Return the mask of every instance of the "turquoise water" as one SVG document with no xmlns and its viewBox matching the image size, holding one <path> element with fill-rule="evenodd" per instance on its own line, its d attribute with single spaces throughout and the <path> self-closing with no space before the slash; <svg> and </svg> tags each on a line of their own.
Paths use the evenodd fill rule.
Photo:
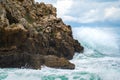
<svg viewBox="0 0 120 80">
<path fill-rule="evenodd" d="M 79 27 L 81 28 L 73 28 L 73 32 L 74 38 L 78 39 L 85 48 L 84 54 L 75 53 L 77 54 L 75 54 L 73 59 L 69 61 L 73 62 L 76 66 L 77 67 L 73 70 L 55 69 L 44 66 L 43 65 L 41 70 L 23 69 L 16 69 L 18 68 L 10 69 L 11 68 L 4 69 L 0 69 L 0 80 L 120 80 L 120 33 L 119 28 L 101 28 L 83 27 L 85 28 Z"/>
</svg>

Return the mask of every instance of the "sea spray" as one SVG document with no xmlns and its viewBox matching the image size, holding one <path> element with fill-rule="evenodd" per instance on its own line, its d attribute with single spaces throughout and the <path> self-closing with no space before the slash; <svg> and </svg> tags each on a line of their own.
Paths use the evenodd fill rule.
<svg viewBox="0 0 120 80">
<path fill-rule="evenodd" d="M 74 70 L 58 69 L 51 68 L 44 66 L 43 65 L 41 70 L 25 69 L 16 69 L 18 68 L 13 69 L 7 68 L 9 69 L 0 69 L 0 80 L 120 80 L 120 60 L 119 56 L 114 56 L 120 54 L 119 51 L 120 48 L 118 43 L 120 40 L 119 41 L 119 36 L 116 29 L 114 28 L 109 29 L 105 28 L 93 28 L 89 27 L 85 28 L 84 29 L 80 27 L 81 28 L 73 28 L 73 31 L 74 37 L 78 39 L 82 44 L 85 48 L 85 50 L 83 54 L 76 53 L 74 56 L 74 58 L 69 62 L 73 62 L 76 66 L 76 67 Z M 108 50 L 105 49 L 109 48 L 108 49 Z"/>
<path fill-rule="evenodd" d="M 84 46 L 85 47 L 91 50 L 93 50 L 97 52 L 105 55 L 113 56 L 117 56 L 119 55 L 120 57 L 120 54 L 117 54 L 120 52 L 119 49 L 118 34 L 117 34 L 113 31 L 117 29 L 112 28 L 114 29 L 110 28 L 111 29 L 107 28 L 99 28 L 95 27 L 97 28 L 87 27 L 82 27 L 80 28 L 73 28 L 73 33 L 75 34 L 73 34 L 75 38 L 79 40 Z"/>
</svg>

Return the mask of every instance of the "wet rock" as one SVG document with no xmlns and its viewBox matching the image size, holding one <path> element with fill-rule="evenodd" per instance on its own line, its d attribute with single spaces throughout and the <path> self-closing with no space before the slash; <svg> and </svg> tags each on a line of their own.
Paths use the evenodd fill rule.
<svg viewBox="0 0 120 80">
<path fill-rule="evenodd" d="M 47 55 L 49 56 L 44 56 L 44 65 L 48 66 L 49 67 L 57 68 L 66 69 L 74 69 L 75 67 L 75 65 L 71 63 L 66 59 L 62 57 L 63 58 L 59 58 L 53 55 Z"/>
</svg>

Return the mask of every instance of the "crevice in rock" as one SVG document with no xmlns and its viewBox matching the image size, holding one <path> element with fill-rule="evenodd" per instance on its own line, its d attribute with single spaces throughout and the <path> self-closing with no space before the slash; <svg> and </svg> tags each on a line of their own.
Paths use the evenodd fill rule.
<svg viewBox="0 0 120 80">
<path fill-rule="evenodd" d="M 12 16 L 10 12 L 6 10 L 6 16 L 9 21 L 10 24 L 17 23 L 19 22 L 17 19 Z"/>
</svg>

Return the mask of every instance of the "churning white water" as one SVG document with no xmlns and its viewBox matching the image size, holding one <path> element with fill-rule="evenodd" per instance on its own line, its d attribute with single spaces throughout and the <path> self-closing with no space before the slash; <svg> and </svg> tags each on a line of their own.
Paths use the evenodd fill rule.
<svg viewBox="0 0 120 80">
<path fill-rule="evenodd" d="M 75 70 L 71 70 L 57 69 L 49 68 L 44 66 L 43 65 L 42 70 L 22 69 L 0 69 L 0 80 L 120 80 L 120 35 L 119 28 L 102 28 L 84 27 L 75 27 L 77 28 L 73 28 L 73 32 L 74 38 L 78 39 L 84 47 L 85 49 L 84 53 L 82 54 L 77 53 L 75 54 L 73 59 L 71 60 L 70 61 L 74 63 L 76 66 Z"/>
<path fill-rule="evenodd" d="M 113 29 L 115 28 L 99 28 L 95 27 L 97 28 L 86 27 L 86 28 L 84 27 L 82 28 L 73 28 L 74 36 L 74 37 L 80 41 L 84 46 L 92 50 L 94 50 L 102 54 L 111 56 L 116 55 L 118 56 L 120 51 L 119 47 L 118 43 L 119 45 L 119 39 L 118 41 L 120 34 L 116 34 L 114 31 L 119 28 L 117 28 Z"/>
</svg>

